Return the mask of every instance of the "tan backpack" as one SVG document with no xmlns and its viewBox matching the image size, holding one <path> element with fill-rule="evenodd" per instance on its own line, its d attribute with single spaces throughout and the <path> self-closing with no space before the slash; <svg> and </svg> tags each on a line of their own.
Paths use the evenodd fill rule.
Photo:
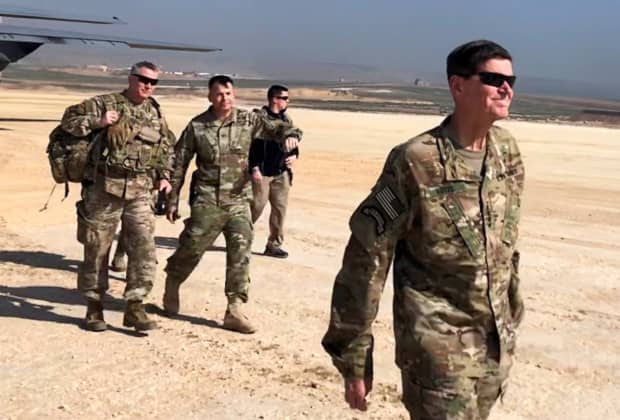
<svg viewBox="0 0 620 420">
<path fill-rule="evenodd" d="M 76 137 L 62 129 L 60 124 L 52 130 L 49 136 L 49 142 L 47 148 L 47 152 L 52 175 L 56 183 L 81 182 L 84 178 L 86 167 L 91 156 L 91 152 L 96 145 L 100 143 L 99 139 L 102 137 L 103 129 L 94 131 L 84 137 Z"/>
</svg>

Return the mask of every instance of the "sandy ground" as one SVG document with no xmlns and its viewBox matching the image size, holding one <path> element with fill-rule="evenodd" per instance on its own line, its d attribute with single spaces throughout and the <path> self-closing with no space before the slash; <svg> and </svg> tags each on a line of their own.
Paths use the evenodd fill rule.
<svg viewBox="0 0 620 420">
<path fill-rule="evenodd" d="M 372 185 L 390 147 L 440 122 L 440 117 L 349 113 L 292 109 L 292 115 L 305 132 L 290 202 L 286 247 L 292 256 L 284 261 L 261 256 L 266 238 L 267 216 L 263 216 L 256 226 L 249 312 L 260 329 L 256 335 L 242 336 L 219 328 L 225 307 L 223 239 L 219 238 L 182 289 L 182 315 L 177 319 L 164 318 L 159 311 L 164 280 L 163 265 L 175 246 L 182 224 L 158 220 L 156 236 L 159 265 L 150 304 L 161 329 L 142 335 L 122 327 L 122 275 L 113 275 L 106 314 L 110 329 L 100 335 L 79 329 L 85 308 L 74 286 L 82 249 L 76 241 L 74 204 L 80 195 L 77 185 L 62 203 L 62 188 L 57 188 L 47 210 L 40 211 L 53 184 L 44 154 L 48 135 L 66 106 L 82 99 L 81 94 L 56 90 L 23 92 L 0 89 L 0 396 L 0 417 L 8 419 L 77 418 L 290 419 L 405 419 L 407 414 L 400 402 L 400 376 L 393 362 L 394 344 L 391 326 L 392 289 L 389 280 L 374 329 L 377 337 L 375 386 L 368 413 L 351 412 L 342 401 L 342 382 L 319 344 L 327 324 L 331 289 L 348 235 L 347 218 Z M 505 402 L 494 409 L 492 419 L 620 419 L 620 255 L 617 250 L 620 224 L 620 130 L 513 122 L 503 123 L 519 140 L 528 171 L 521 234 L 522 277 L 527 313 L 520 334 L 518 356 Z M 172 127 L 178 134 L 189 118 L 202 110 L 206 100 L 162 97 L 160 101 Z"/>
</svg>

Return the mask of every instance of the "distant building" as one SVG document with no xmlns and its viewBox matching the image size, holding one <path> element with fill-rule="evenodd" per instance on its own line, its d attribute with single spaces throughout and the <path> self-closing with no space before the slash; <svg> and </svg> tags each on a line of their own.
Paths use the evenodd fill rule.
<svg viewBox="0 0 620 420">
<path fill-rule="evenodd" d="M 94 70 L 104 72 L 108 72 L 109 68 L 107 65 L 87 65 L 84 67 L 88 70 Z"/>
<path fill-rule="evenodd" d="M 341 88 L 334 88 L 329 91 L 334 94 L 336 96 L 350 96 L 353 94 L 352 90 L 353 89 L 348 87 L 345 87 Z"/>
<path fill-rule="evenodd" d="M 416 78 L 414 81 L 414 86 L 419 87 L 428 87 L 430 86 L 430 82 L 419 78 Z"/>
</svg>

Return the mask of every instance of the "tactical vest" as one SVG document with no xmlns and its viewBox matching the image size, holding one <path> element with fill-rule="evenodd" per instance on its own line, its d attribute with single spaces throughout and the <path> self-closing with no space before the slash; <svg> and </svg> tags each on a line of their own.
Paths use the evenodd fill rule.
<svg viewBox="0 0 620 420">
<path fill-rule="evenodd" d="M 116 111 L 128 117 L 135 128 L 140 127 L 135 137 L 129 140 L 121 148 L 113 148 L 108 144 L 101 155 L 108 170 L 116 170 L 127 171 L 131 173 L 143 173 L 153 170 L 165 169 L 169 158 L 168 148 L 164 141 L 168 134 L 168 127 L 166 121 L 162 117 L 159 105 L 153 98 L 149 98 L 149 103 L 156 111 L 158 119 L 153 119 L 152 115 L 145 106 L 134 106 L 124 107 L 123 104 L 127 104 L 128 100 L 120 94 L 105 95 L 115 97 Z"/>
</svg>

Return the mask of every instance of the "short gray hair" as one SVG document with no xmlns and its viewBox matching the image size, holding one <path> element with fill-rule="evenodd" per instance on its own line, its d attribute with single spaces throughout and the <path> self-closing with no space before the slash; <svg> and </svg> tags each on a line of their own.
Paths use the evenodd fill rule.
<svg viewBox="0 0 620 420">
<path fill-rule="evenodd" d="M 153 71 L 160 72 L 160 68 L 158 66 L 151 62 L 147 61 L 141 61 L 132 65 L 130 72 L 130 74 L 137 74 L 138 69 L 143 68 L 147 68 Z"/>
</svg>

